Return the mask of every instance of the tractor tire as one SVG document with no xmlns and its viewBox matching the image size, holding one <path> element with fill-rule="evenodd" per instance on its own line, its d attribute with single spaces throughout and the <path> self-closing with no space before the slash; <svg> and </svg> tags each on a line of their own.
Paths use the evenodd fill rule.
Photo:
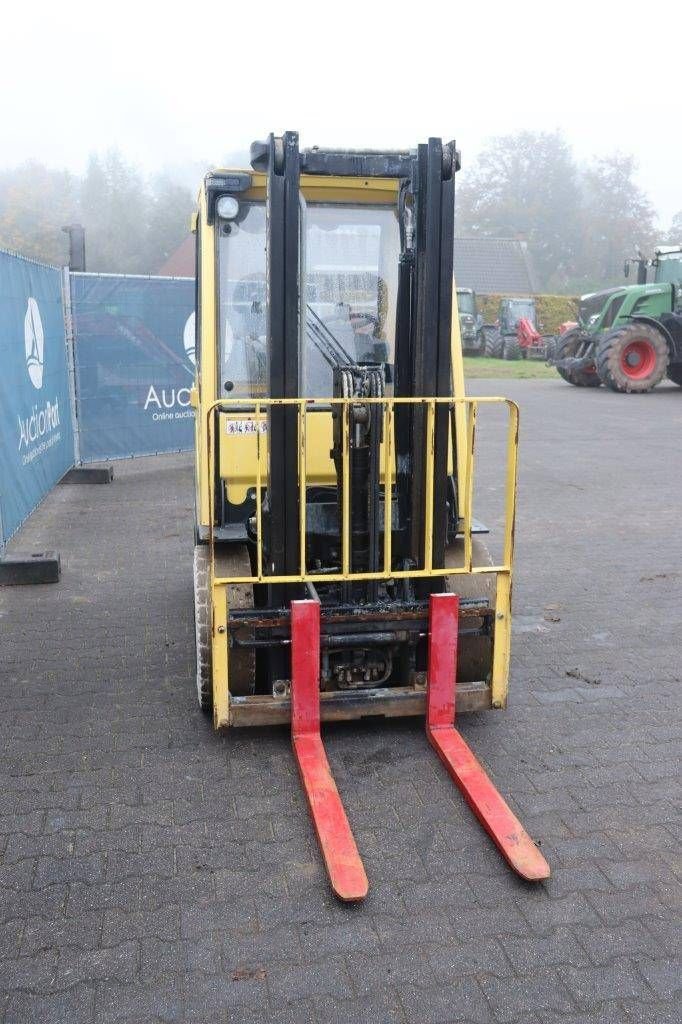
<svg viewBox="0 0 682 1024">
<path fill-rule="evenodd" d="M 568 383 L 577 387 L 600 387 L 602 382 L 596 370 L 596 366 L 575 370 L 556 367 L 558 374 Z M 558 360 L 575 355 L 579 343 L 583 335 L 579 328 L 571 328 L 557 338 L 551 358 Z"/>
<path fill-rule="evenodd" d="M 598 341 L 596 356 L 597 371 L 603 383 L 612 390 L 621 393 L 644 393 L 653 389 L 668 374 L 669 352 L 667 340 L 661 332 L 649 324 L 633 322 L 608 333 Z"/>
<path fill-rule="evenodd" d="M 457 669 L 457 680 L 464 682 L 476 682 L 489 680 L 492 670 L 492 643 L 490 637 L 462 637 L 458 644 Z M 478 574 L 469 576 L 458 575 L 445 578 L 445 588 L 447 593 L 456 593 L 463 598 L 485 598 L 494 609 L 496 596 L 496 574 Z M 447 547 L 445 554 L 445 566 L 455 568 L 464 566 L 464 542 L 460 539 Z M 493 565 L 486 543 L 477 536 L 472 536 L 472 556 L 473 565 Z M 471 625 L 481 625 L 481 620 L 471 620 Z"/>
<path fill-rule="evenodd" d="M 682 363 L 677 363 L 675 364 L 669 365 L 667 373 L 669 379 L 678 386 L 682 387 Z"/>
<path fill-rule="evenodd" d="M 194 549 L 194 606 L 196 653 L 196 683 L 199 706 L 206 715 L 211 714 L 213 708 L 212 644 L 212 609 L 210 589 L 210 568 L 211 550 L 208 544 L 197 544 Z M 254 692 L 255 672 L 255 654 L 252 648 L 232 649 L 229 659 L 229 691 L 235 695 L 247 695 Z M 223 576 L 251 576 L 251 567 L 247 548 L 243 545 L 234 545 L 224 551 L 216 548 L 216 571 Z M 244 608 L 253 607 L 253 589 L 251 585 L 236 585 L 228 588 L 228 608 Z"/>
<path fill-rule="evenodd" d="M 519 360 L 522 355 L 521 348 L 516 338 L 509 338 L 504 341 L 502 353 L 503 359 L 508 360 Z"/>
<path fill-rule="evenodd" d="M 501 358 L 502 354 L 502 338 L 498 331 L 494 329 L 484 329 L 484 356 L 491 358 Z"/>
</svg>

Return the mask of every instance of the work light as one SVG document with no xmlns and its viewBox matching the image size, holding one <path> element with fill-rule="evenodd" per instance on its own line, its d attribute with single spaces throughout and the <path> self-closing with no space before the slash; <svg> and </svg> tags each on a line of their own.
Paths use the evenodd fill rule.
<svg viewBox="0 0 682 1024">
<path fill-rule="evenodd" d="M 239 210 L 239 204 L 236 198 L 231 195 L 222 195 L 217 201 L 216 206 L 216 210 L 219 217 L 226 220 L 233 220 L 237 217 Z"/>
</svg>

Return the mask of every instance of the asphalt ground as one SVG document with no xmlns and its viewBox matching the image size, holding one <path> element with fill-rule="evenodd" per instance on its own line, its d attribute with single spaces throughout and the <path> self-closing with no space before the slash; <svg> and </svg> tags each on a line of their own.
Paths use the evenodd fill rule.
<svg viewBox="0 0 682 1024">
<path fill-rule="evenodd" d="M 12 542 L 13 550 L 58 549 L 64 565 L 60 584 L 0 590 L 2 749 L 0 760 L 0 1018 L 5 1024 L 160 1021 L 389 1024 L 489 1022 L 535 1024 L 680 1024 L 680 710 L 682 575 L 682 390 L 668 385 L 642 397 L 579 389 L 553 381 L 473 382 L 476 394 L 501 391 L 520 402 L 522 417 L 512 682 L 509 709 L 459 719 L 462 731 L 551 863 L 552 878 L 538 887 L 523 884 L 505 867 L 427 744 L 422 722 L 409 720 L 337 725 L 324 732 L 329 756 L 371 882 L 364 905 L 342 906 L 330 896 L 285 729 L 215 734 L 196 706 L 193 675 L 192 558 L 192 470 L 189 456 L 169 456 L 116 464 L 113 485 L 57 487 Z M 481 455 L 480 505 L 494 527 L 499 526 L 500 469 Z M 499 437 L 481 422 L 480 443 L 500 453 Z"/>
</svg>

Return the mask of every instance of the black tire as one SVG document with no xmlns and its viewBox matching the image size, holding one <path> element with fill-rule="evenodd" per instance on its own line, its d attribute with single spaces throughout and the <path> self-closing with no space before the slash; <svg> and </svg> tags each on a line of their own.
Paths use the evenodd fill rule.
<svg viewBox="0 0 682 1024">
<path fill-rule="evenodd" d="M 493 358 L 501 358 L 502 354 L 502 338 L 499 332 L 495 328 L 484 329 L 484 353 L 486 357 Z"/>
<path fill-rule="evenodd" d="M 489 680 L 492 670 L 492 643 L 490 637 L 461 637 L 458 644 L 457 671 L 457 679 L 462 682 L 476 682 Z M 475 574 L 445 577 L 446 592 L 455 593 L 464 598 L 486 598 L 494 608 L 496 596 L 496 582 L 497 578 L 495 574 Z M 472 536 L 472 561 L 474 566 L 492 565 L 492 560 L 486 544 L 479 536 Z M 445 557 L 445 566 L 454 568 L 461 567 L 464 563 L 464 545 L 461 539 L 447 547 Z M 479 626 L 479 620 L 471 620 L 468 625 Z"/>
<path fill-rule="evenodd" d="M 668 377 L 672 382 L 681 387 L 682 387 L 682 363 L 677 363 L 668 366 Z"/>
<path fill-rule="evenodd" d="M 669 352 L 667 340 L 661 332 L 650 324 L 634 322 L 625 325 L 603 336 L 597 344 L 596 359 L 597 372 L 603 383 L 612 390 L 621 393 L 644 393 L 653 389 L 668 374 Z"/>
<path fill-rule="evenodd" d="M 212 612 L 210 590 L 210 545 L 199 544 L 194 547 L 194 601 L 196 652 L 196 677 L 197 695 L 200 708 L 207 715 L 213 711 L 212 638 Z M 236 648 L 230 651 L 229 688 L 231 694 L 240 696 L 253 694 L 255 681 L 255 654 L 252 648 Z M 247 547 L 243 545 L 232 545 L 224 549 L 216 548 L 216 571 L 219 575 L 229 577 L 247 576 L 252 573 Z M 253 608 L 253 587 L 249 584 L 230 586 L 228 590 L 228 607 L 233 608 Z"/>
<path fill-rule="evenodd" d="M 463 342 L 462 350 L 464 355 L 478 357 L 485 355 L 485 336 L 483 330 L 475 335 L 472 345 L 465 346 Z"/>
<path fill-rule="evenodd" d="M 556 339 L 552 358 L 558 360 L 576 355 L 578 349 L 582 348 L 582 344 L 584 340 L 584 332 L 579 328 L 571 328 Z M 577 387 L 599 387 L 602 383 L 595 366 L 576 370 L 556 367 L 558 374 L 568 383 Z"/>
<path fill-rule="evenodd" d="M 552 335 L 553 336 L 545 336 L 544 340 L 545 344 L 544 353 L 545 362 L 555 358 L 556 349 L 558 338 Z"/>
<path fill-rule="evenodd" d="M 504 339 L 502 355 L 504 360 L 519 360 L 521 357 L 521 348 L 516 337 Z"/>
<path fill-rule="evenodd" d="M 209 587 L 210 547 L 203 544 L 196 544 L 194 550 L 194 565 L 193 569 L 196 669 L 196 681 L 198 702 L 201 709 L 207 715 L 212 712 L 213 704 L 212 677 L 211 618 Z"/>
</svg>

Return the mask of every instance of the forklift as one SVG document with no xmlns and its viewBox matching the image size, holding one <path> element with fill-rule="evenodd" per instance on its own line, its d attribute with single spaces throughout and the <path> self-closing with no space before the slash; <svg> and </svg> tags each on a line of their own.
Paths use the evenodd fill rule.
<svg viewBox="0 0 682 1024">
<path fill-rule="evenodd" d="M 198 700 L 217 728 L 287 724 L 332 889 L 342 901 L 361 901 L 369 890 L 366 873 L 324 751 L 320 723 L 366 717 L 424 716 L 428 739 L 504 858 L 524 878 L 536 881 L 549 877 L 549 867 L 455 727 L 455 713 L 505 707 L 508 683 L 518 409 L 503 398 L 466 398 L 453 275 L 454 185 L 460 157 L 454 143 L 433 138 L 411 151 L 354 151 L 299 147 L 298 133 L 287 132 L 252 145 L 250 169 L 212 171 L 203 179 L 194 226 L 197 236 L 196 378 L 192 391 L 196 428 L 194 580 Z M 502 558 L 492 564 L 473 513 L 475 426 L 479 409 L 492 404 L 506 409 L 505 527 Z"/>
</svg>

